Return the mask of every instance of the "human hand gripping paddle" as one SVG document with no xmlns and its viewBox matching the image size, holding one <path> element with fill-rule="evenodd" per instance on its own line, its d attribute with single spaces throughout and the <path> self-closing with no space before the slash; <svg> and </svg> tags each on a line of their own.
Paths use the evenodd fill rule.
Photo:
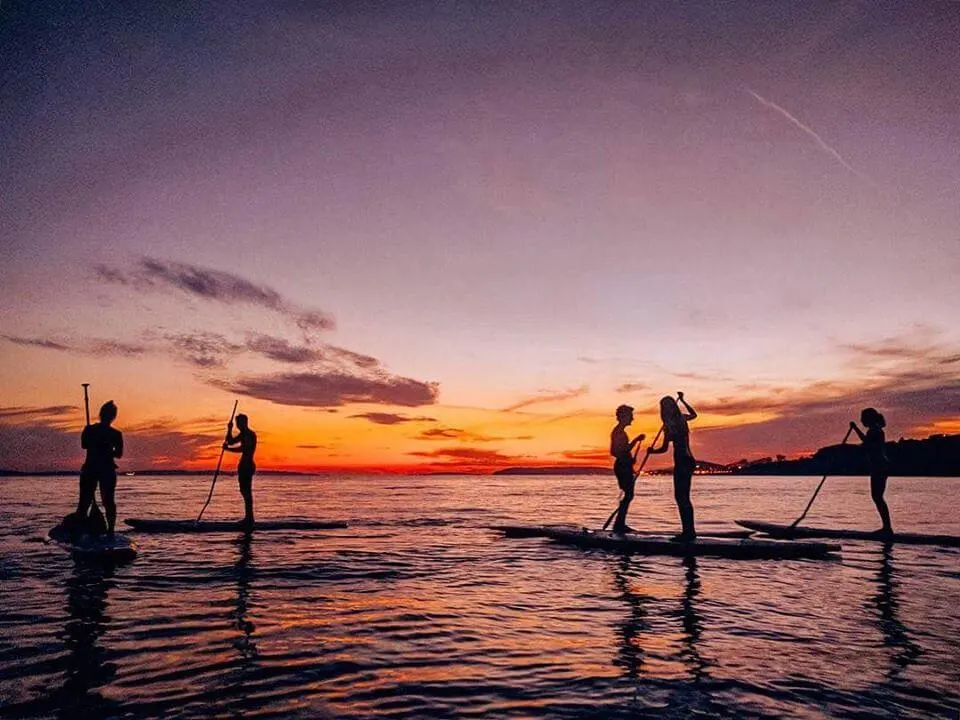
<svg viewBox="0 0 960 720">
<path fill-rule="evenodd" d="M 806 516 L 830 472 L 833 468 L 831 467 L 823 476 L 808 504 L 800 517 L 789 526 L 791 529 L 796 527 Z M 841 446 L 845 445 L 853 429 L 852 424 L 843 439 Z"/>
<path fill-rule="evenodd" d="M 221 467 L 226 447 L 226 444 L 231 432 L 236 411 L 239 401 L 235 401 L 228 424 L 228 428 L 226 432 L 225 438 L 218 461 L 208 497 L 194 524 L 199 524 L 203 514 L 211 501 L 215 486 Z"/>
</svg>

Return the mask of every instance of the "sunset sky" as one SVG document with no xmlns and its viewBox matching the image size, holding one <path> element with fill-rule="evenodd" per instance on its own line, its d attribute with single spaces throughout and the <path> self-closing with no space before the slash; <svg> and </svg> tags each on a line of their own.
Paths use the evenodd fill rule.
<svg viewBox="0 0 960 720">
<path fill-rule="evenodd" d="M 0 32 L 0 469 L 78 468 L 83 382 L 91 382 L 91 409 L 113 398 L 129 450 L 121 468 L 212 467 L 234 398 L 260 437 L 259 468 L 336 470 L 490 470 L 509 465 L 605 464 L 614 408 L 625 401 L 638 409 L 632 432 L 657 432 L 656 400 L 681 389 L 701 416 L 691 427 L 696 457 L 717 462 L 782 453 L 794 455 L 839 441 L 861 408 L 872 404 L 888 416 L 888 438 L 960 431 L 960 2 L 920 3 L 304 3 L 1 3 Z"/>
</svg>

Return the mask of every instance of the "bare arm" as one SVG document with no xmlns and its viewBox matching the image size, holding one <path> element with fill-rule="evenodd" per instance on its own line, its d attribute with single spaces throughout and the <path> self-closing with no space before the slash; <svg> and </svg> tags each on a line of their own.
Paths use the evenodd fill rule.
<svg viewBox="0 0 960 720">
<path fill-rule="evenodd" d="M 113 456 L 118 459 L 123 457 L 123 438 L 122 434 L 118 430 L 116 444 L 113 449 Z"/>
<path fill-rule="evenodd" d="M 689 404 L 685 399 L 682 392 L 678 392 L 678 399 L 684 406 L 688 412 L 682 416 L 687 420 L 692 420 L 697 417 L 697 413 Z"/>
<path fill-rule="evenodd" d="M 866 442 L 866 436 L 858 427 L 855 422 L 851 421 L 850 424 L 850 429 L 855 431 L 861 442 Z"/>
<path fill-rule="evenodd" d="M 655 448 L 653 443 L 647 450 L 647 454 L 661 454 L 667 451 L 671 440 L 669 436 L 666 432 L 663 435 L 662 445 L 658 448 Z"/>
</svg>

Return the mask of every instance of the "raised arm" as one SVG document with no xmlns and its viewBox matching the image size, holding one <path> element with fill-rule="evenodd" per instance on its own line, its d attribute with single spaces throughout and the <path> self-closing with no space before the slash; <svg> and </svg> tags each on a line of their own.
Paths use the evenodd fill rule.
<svg viewBox="0 0 960 720">
<path fill-rule="evenodd" d="M 682 416 L 688 421 L 697 418 L 697 413 L 687 402 L 684 397 L 683 392 L 678 391 L 678 398 L 688 412 Z"/>
</svg>

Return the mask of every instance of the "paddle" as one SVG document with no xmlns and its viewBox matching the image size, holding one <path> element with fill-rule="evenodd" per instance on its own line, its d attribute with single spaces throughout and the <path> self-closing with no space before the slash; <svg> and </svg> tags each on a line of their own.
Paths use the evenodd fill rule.
<svg viewBox="0 0 960 720">
<path fill-rule="evenodd" d="M 86 421 L 86 425 L 89 426 L 90 424 L 90 414 L 89 405 L 88 388 L 91 383 L 82 383 L 84 394 L 84 401 Z"/>
<path fill-rule="evenodd" d="M 796 527 L 806 516 L 830 472 L 831 468 L 828 472 L 824 474 L 814 493 L 802 514 L 799 518 L 792 523 L 789 527 L 792 528 Z M 848 430 L 841 443 L 841 447 L 845 445 L 853 429 L 851 426 Z"/>
<path fill-rule="evenodd" d="M 634 474 L 634 480 L 640 475 L 650 455 L 649 448 L 656 445 L 662 434 L 664 429 L 662 424 L 652 443 L 648 448 L 643 461 L 642 461 L 640 466 Z M 602 528 L 605 531 L 608 527 L 620 509 L 620 504 L 621 500 L 618 505 L 607 519 Z M 639 446 L 634 456 L 634 463 L 636 460 L 637 455 L 639 452 Z"/>
<path fill-rule="evenodd" d="M 203 514 L 211 501 L 215 486 L 220 470 L 225 451 L 226 440 L 229 436 L 230 431 L 236 412 L 238 401 L 235 401 L 228 424 L 228 428 L 218 461 L 208 497 L 195 522 L 198 525 Z"/>
</svg>

